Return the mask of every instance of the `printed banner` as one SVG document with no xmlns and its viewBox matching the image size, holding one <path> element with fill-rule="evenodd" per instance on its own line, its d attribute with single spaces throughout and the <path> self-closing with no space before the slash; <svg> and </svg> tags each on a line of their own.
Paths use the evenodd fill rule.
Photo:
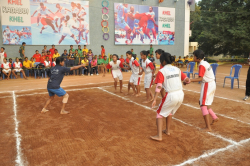
<svg viewBox="0 0 250 166">
<path fill-rule="evenodd" d="M 150 44 L 159 45 L 174 45 L 175 37 L 174 39 L 175 33 L 175 8 L 159 7 L 148 6 L 142 5 L 129 4 L 115 3 L 114 5 L 115 15 L 115 44 L 118 45 L 130 44 L 135 45 L 146 45 Z"/>
<path fill-rule="evenodd" d="M 3 43 L 7 45 L 21 45 L 23 41 L 28 45 L 75 45 L 82 44 L 90 45 L 89 32 L 89 1 L 73 0 L 1 0 L 1 15 L 2 27 Z"/>
</svg>

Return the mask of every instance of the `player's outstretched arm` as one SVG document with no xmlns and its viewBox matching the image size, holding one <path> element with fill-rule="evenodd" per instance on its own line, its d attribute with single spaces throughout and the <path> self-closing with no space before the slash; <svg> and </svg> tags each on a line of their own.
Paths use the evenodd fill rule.
<svg viewBox="0 0 250 166">
<path fill-rule="evenodd" d="M 201 82 L 203 79 L 203 77 L 201 77 L 194 79 L 190 79 L 190 82 Z"/>
<path fill-rule="evenodd" d="M 78 69 L 82 67 L 85 67 L 85 64 L 83 64 L 81 65 L 75 66 L 70 68 L 70 70 L 74 70 Z"/>
</svg>

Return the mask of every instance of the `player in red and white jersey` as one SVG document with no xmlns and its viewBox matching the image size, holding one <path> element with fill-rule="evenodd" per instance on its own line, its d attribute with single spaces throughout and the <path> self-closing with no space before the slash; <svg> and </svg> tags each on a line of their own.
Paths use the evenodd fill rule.
<svg viewBox="0 0 250 166">
<path fill-rule="evenodd" d="M 41 16 L 48 16 L 49 12 L 53 14 L 55 14 L 49 9 L 47 9 L 49 8 L 45 6 L 44 3 L 40 3 L 40 5 L 34 12 L 31 17 L 34 17 L 35 14 L 38 13 L 37 16 L 37 26 L 39 26 L 39 21 Z"/>
<path fill-rule="evenodd" d="M 22 68 L 22 64 L 23 63 L 19 62 L 19 58 L 16 58 L 16 62 L 13 63 L 13 67 L 14 69 L 13 68 L 12 73 L 16 79 L 17 77 L 16 72 L 22 72 L 24 78 L 27 79 L 27 78 Z"/>
<path fill-rule="evenodd" d="M 50 63 L 49 58 L 50 57 L 46 56 L 45 61 L 43 63 L 45 67 L 45 72 L 47 73 L 48 79 L 50 78 L 50 74 L 51 62 Z"/>
<path fill-rule="evenodd" d="M 0 66 L 3 62 L 4 64 L 4 59 L 7 58 L 7 55 L 5 51 L 4 53 L 5 49 L 4 47 L 1 47 L 0 58 Z"/>
<path fill-rule="evenodd" d="M 116 92 L 117 86 L 118 79 L 119 79 L 120 85 L 120 91 L 122 94 L 122 88 L 123 84 L 122 79 L 123 81 L 123 76 L 121 70 L 121 68 L 125 68 L 124 67 L 120 60 L 118 60 L 118 55 L 114 54 L 113 53 L 112 59 L 113 57 L 113 61 L 109 62 L 109 63 L 106 67 L 107 69 L 111 69 L 112 76 L 114 80 L 114 84 L 115 90 Z M 103 75 L 104 77 L 105 75 L 105 71 Z"/>
<path fill-rule="evenodd" d="M 184 93 L 182 89 L 182 81 L 189 82 L 189 78 L 178 68 L 174 66 L 171 65 L 175 58 L 168 53 L 163 53 L 160 58 L 160 61 L 163 67 L 157 74 L 155 82 L 157 83 L 154 99 L 152 104 L 152 108 L 154 108 L 156 104 L 156 100 L 158 97 L 162 88 L 165 90 L 166 94 L 162 100 L 157 110 L 157 118 L 156 116 L 158 134 L 156 136 L 152 136 L 150 137 L 154 140 L 161 141 L 162 139 L 162 135 L 163 117 L 166 117 L 166 130 L 163 131 L 165 134 L 170 135 L 170 124 L 172 119 L 172 115 L 176 112 L 181 105 L 183 101 L 184 97 Z"/>
<path fill-rule="evenodd" d="M 134 93 L 132 94 L 138 96 L 139 96 L 139 88 L 141 76 L 140 78 L 139 74 L 140 70 L 140 66 L 137 60 L 136 59 L 136 55 L 131 52 L 132 51 L 127 51 L 126 53 L 127 57 L 129 60 L 129 66 L 126 68 L 124 69 L 131 69 L 132 71 L 132 75 L 131 75 L 128 87 L 128 93 L 125 95 L 128 95 L 130 90 L 130 87 L 132 87 Z"/>
<path fill-rule="evenodd" d="M 2 65 L 1 63 L 2 72 L 5 76 L 6 75 L 7 79 L 8 81 L 11 73 L 11 65 L 8 61 L 7 63 L 7 58 L 4 58 L 3 61 Z"/>
<path fill-rule="evenodd" d="M 213 101 L 216 88 L 216 86 L 214 74 L 212 68 L 209 63 L 203 60 L 204 58 L 204 52 L 201 50 L 195 50 L 193 53 L 195 62 L 199 62 L 199 78 L 195 79 L 191 79 L 191 82 L 202 82 L 201 85 L 201 89 L 199 102 L 201 110 L 203 114 L 206 125 L 205 131 L 211 131 L 211 127 L 209 121 L 209 114 L 212 116 L 213 120 L 211 125 L 219 120 L 218 118 L 210 107 L 211 106 Z"/>
<path fill-rule="evenodd" d="M 55 67 L 56 63 L 56 58 L 53 58 L 53 60 L 51 64 L 51 67 Z"/>
<path fill-rule="evenodd" d="M 164 52 L 165 51 L 161 49 L 157 49 L 155 52 L 156 56 L 156 59 L 160 59 L 160 57 Z M 162 99 L 165 95 L 165 92 L 163 88 L 162 87 L 161 93 Z M 161 63 L 160 65 L 160 69 L 164 68 L 163 67 Z"/>
<path fill-rule="evenodd" d="M 138 74 L 141 75 L 142 75 L 144 71 L 145 73 L 144 82 L 144 86 L 146 93 L 147 101 L 142 102 L 144 103 L 148 103 L 152 101 L 153 99 L 153 95 L 150 89 L 152 85 L 153 81 L 153 77 L 155 72 L 155 68 L 153 64 L 147 57 L 148 52 L 146 51 L 141 51 L 142 65 L 142 71 Z"/>
</svg>

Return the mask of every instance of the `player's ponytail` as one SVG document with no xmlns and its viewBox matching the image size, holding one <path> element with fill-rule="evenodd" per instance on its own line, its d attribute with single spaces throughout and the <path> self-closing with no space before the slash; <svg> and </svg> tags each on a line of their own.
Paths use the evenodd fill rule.
<svg viewBox="0 0 250 166">
<path fill-rule="evenodd" d="M 174 57 L 172 57 L 170 53 L 166 52 L 164 52 L 160 57 L 160 61 L 162 66 L 169 64 L 173 64 L 172 63 L 174 59 Z M 164 63 L 165 61 L 165 65 Z"/>
<path fill-rule="evenodd" d="M 160 49 L 158 49 L 154 52 L 160 55 L 162 55 L 164 52 L 164 50 Z"/>
<path fill-rule="evenodd" d="M 136 54 L 132 54 L 132 56 L 134 59 L 135 61 L 137 56 Z"/>
</svg>

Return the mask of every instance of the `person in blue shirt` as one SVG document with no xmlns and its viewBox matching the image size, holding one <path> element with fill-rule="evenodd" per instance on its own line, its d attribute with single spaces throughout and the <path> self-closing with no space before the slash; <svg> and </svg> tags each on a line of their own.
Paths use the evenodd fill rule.
<svg viewBox="0 0 250 166">
<path fill-rule="evenodd" d="M 56 66 L 51 69 L 51 72 L 50 77 L 48 81 L 47 88 L 49 95 L 49 99 L 47 100 L 45 105 L 41 112 L 42 113 L 44 113 L 50 111 L 46 109 L 47 107 L 54 98 L 55 94 L 56 95 L 59 97 L 63 97 L 62 104 L 63 102 L 62 108 L 60 114 L 67 114 L 70 112 L 66 111 L 65 110 L 65 106 L 68 101 L 69 96 L 60 86 L 61 83 L 65 74 L 65 73 L 69 73 L 70 71 L 78 69 L 85 66 L 84 64 L 82 65 L 75 66 L 70 68 L 64 67 L 64 58 L 62 57 L 58 57 L 56 60 Z"/>
</svg>

